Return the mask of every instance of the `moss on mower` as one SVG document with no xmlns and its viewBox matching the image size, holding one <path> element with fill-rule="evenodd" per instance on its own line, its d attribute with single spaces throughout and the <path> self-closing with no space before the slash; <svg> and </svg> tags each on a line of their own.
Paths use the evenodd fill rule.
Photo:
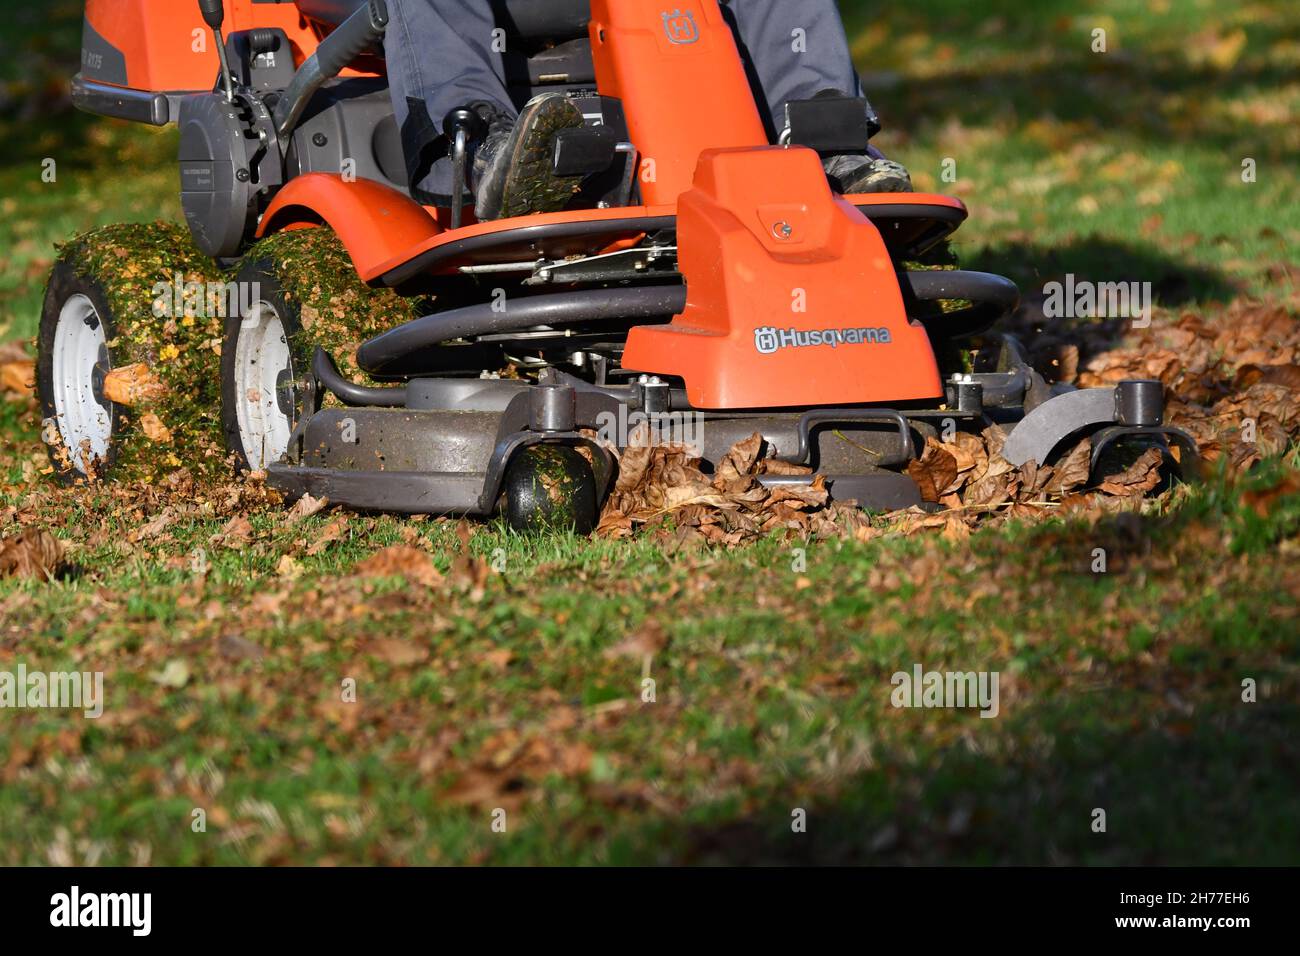
<svg viewBox="0 0 1300 956">
<path fill-rule="evenodd" d="M 145 408 L 119 409 L 121 416 L 115 478 L 152 481 L 185 466 L 197 477 L 214 476 L 227 470 L 220 426 L 220 351 L 225 312 L 211 296 L 227 279 L 218 267 L 195 247 L 186 227 L 161 222 L 112 225 L 91 231 L 57 247 L 58 259 L 101 286 L 115 321 L 115 338 L 109 342 L 116 367 L 137 363 L 147 364 L 166 391 Z M 164 430 L 140 427 L 147 414 L 156 415 Z"/>
<path fill-rule="evenodd" d="M 292 344 L 301 355 L 309 356 L 318 344 L 332 354 L 346 376 L 368 383 L 355 362 L 356 348 L 368 338 L 421 314 L 419 303 L 362 283 L 340 240 L 328 229 L 309 229 L 277 234 L 252 246 L 234 270 L 225 271 L 197 249 L 184 225 L 162 222 L 112 225 L 83 234 L 58 247 L 58 258 L 101 286 L 116 323 L 116 337 L 109 343 L 116 367 L 145 363 L 166 390 L 146 407 L 121 410 L 114 479 L 156 481 L 184 467 L 199 481 L 228 478 L 232 467 L 221 430 L 221 352 L 227 313 L 251 293 L 233 286 L 240 266 L 252 260 L 271 260 L 287 298 L 299 306 L 302 325 L 301 338 Z M 142 428 L 145 415 L 156 415 L 161 427 Z"/>
<path fill-rule="evenodd" d="M 374 384 L 356 364 L 355 351 L 365 340 L 421 315 L 425 300 L 406 298 L 387 288 L 376 288 L 363 283 L 341 241 L 329 228 L 310 228 L 279 233 L 257 243 L 244 256 L 243 263 L 265 260 L 273 262 L 287 300 L 299 306 L 302 331 L 293 343 L 295 352 L 308 358 L 319 345 L 334 357 L 343 375 L 361 384 Z"/>
</svg>

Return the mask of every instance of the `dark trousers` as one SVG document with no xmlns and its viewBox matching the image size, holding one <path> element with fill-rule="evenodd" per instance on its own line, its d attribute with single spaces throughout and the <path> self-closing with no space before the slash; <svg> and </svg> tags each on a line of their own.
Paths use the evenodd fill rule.
<svg viewBox="0 0 1300 956">
<path fill-rule="evenodd" d="M 445 205 L 451 192 L 452 174 L 440 125 L 451 110 L 484 101 L 513 116 L 518 114 L 507 88 L 503 55 L 494 46 L 495 21 L 489 0 L 389 0 L 391 20 L 384 42 L 393 101 L 407 159 L 408 173 L 418 199 Z M 835 0 L 724 0 L 724 11 L 730 21 L 772 138 L 785 126 L 784 109 L 788 101 L 810 98 L 826 88 L 860 97 L 861 87 Z"/>
</svg>

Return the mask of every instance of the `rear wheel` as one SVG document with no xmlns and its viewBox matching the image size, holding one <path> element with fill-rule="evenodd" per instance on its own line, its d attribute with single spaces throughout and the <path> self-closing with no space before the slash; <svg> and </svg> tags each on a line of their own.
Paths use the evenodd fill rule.
<svg viewBox="0 0 1300 956">
<path fill-rule="evenodd" d="M 247 262 L 236 279 L 257 291 L 244 313 L 228 318 L 222 349 L 222 419 L 227 445 L 244 471 L 259 471 L 276 462 L 287 452 L 291 435 L 302 409 L 302 396 L 298 381 L 306 372 L 307 362 L 299 341 L 301 326 L 298 307 L 287 299 L 274 262 L 268 259 Z"/>
<path fill-rule="evenodd" d="M 37 392 L 43 414 L 42 434 L 57 476 L 66 481 L 102 478 L 109 472 L 116 457 L 119 426 L 117 408 L 103 395 L 104 380 L 113 365 L 109 344 L 114 339 L 116 324 L 101 283 L 78 272 L 74 265 L 61 260 L 55 263 L 47 289 L 39 327 L 37 369 Z"/>
</svg>

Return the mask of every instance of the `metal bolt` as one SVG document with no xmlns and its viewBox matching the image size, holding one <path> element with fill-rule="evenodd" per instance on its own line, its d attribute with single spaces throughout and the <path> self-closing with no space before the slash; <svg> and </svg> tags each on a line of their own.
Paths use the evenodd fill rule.
<svg viewBox="0 0 1300 956">
<path fill-rule="evenodd" d="M 328 138 L 322 132 L 318 132 L 313 135 L 312 140 L 313 144 L 317 147 L 325 147 L 328 142 Z"/>
<path fill-rule="evenodd" d="M 779 240 L 788 240 L 792 237 L 794 230 L 791 224 L 783 220 L 776 223 L 773 227 L 773 235 Z"/>
<path fill-rule="evenodd" d="M 236 178 L 241 182 L 248 182 L 251 178 L 250 172 L 246 169 L 241 168 L 236 171 Z"/>
</svg>

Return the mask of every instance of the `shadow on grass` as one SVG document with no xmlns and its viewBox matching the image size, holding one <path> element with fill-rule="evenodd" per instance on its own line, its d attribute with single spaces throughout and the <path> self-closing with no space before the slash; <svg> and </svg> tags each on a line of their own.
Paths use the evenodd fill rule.
<svg viewBox="0 0 1300 956">
<path fill-rule="evenodd" d="M 1122 731 L 1102 727 L 1102 715 L 1117 707 L 1111 692 L 1099 690 L 1071 712 L 1045 704 L 1011 716 L 1012 734 L 1027 742 L 1015 760 L 982 754 L 961 745 L 932 755 L 923 767 L 897 753 L 878 756 L 876 767 L 851 779 L 831 801 L 807 806 L 807 833 L 792 833 L 790 802 L 769 805 L 749 818 L 692 827 L 677 835 L 678 863 L 743 865 L 982 864 L 1041 865 L 1293 865 L 1300 856 L 1300 823 L 1291 809 L 1300 787 L 1300 742 L 1294 733 L 1298 714 L 1295 704 L 1261 703 L 1171 719 L 1154 726 Z M 1093 831 L 1096 809 L 1105 810 L 1105 833 Z M 1225 675 L 1224 700 L 1232 701 L 1239 690 Z M 1158 685 L 1142 691 L 1160 697 Z M 902 720 L 924 720 L 905 711 Z"/>
<path fill-rule="evenodd" d="M 1225 168 L 1237 166 L 1244 156 L 1294 164 L 1300 153 L 1251 119 L 1250 110 L 1233 111 L 1231 118 L 1214 104 L 1261 96 L 1268 89 L 1280 90 L 1294 81 L 1294 74 L 1272 66 L 1241 66 L 1230 72 L 1152 64 L 1147 57 L 1132 57 L 1101 68 L 1068 58 L 1058 66 L 1030 66 L 1008 71 L 963 70 L 923 81 L 910 80 L 896 93 L 883 95 L 892 124 L 915 134 L 917 122 L 954 116 L 971 125 L 984 118 L 1010 118 L 1021 127 L 1037 117 L 1052 116 L 1063 121 L 1082 121 L 1104 135 L 1121 136 L 1141 145 L 1182 144 L 1224 156 Z M 1178 97 L 1177 105 L 1170 104 L 1170 96 Z"/>
<path fill-rule="evenodd" d="M 788 794 L 765 793 L 754 812 L 725 810 L 712 820 L 681 827 L 660 820 L 645 845 L 671 847 L 672 862 L 744 865 L 980 864 L 1023 865 L 1295 865 L 1300 858 L 1300 819 L 1293 811 L 1300 788 L 1300 712 L 1291 662 L 1300 651 L 1300 632 L 1285 623 L 1293 620 L 1296 601 L 1281 590 L 1266 600 L 1283 603 L 1268 620 L 1230 605 L 1208 615 L 1195 603 L 1213 599 L 1188 593 L 1156 634 L 1125 627 L 1122 613 L 1113 621 L 1114 639 L 1103 658 L 1091 643 L 1077 646 L 1077 658 L 1062 668 L 1049 643 L 1037 642 L 1042 668 L 1033 698 L 1004 682 L 1000 717 L 984 720 L 973 711 L 933 713 L 884 706 L 891 686 L 882 672 L 875 690 L 881 715 L 869 766 L 834 786 L 790 774 Z M 1219 476 L 1196 501 L 1168 516 L 1123 513 L 1088 527 L 1087 548 L 1104 546 L 1120 587 L 1141 586 L 1148 576 L 1177 572 L 1177 552 L 1165 564 L 1155 559 L 1203 527 L 1229 528 L 1232 548 L 1266 560 L 1300 525 L 1300 498 L 1292 496 L 1266 519 L 1239 503 Z M 985 539 L 972 545 L 997 557 L 1007 548 L 1037 556 L 1043 574 L 1074 574 L 1095 579 L 1080 547 L 1080 525 L 1054 522 L 1027 526 L 1011 540 Z M 1279 464 L 1260 471 L 1260 487 L 1270 487 L 1287 471 Z M 1259 703 L 1242 701 L 1242 679 L 1256 680 Z M 1028 674 L 1040 666 L 1027 646 L 1016 652 Z M 792 811 L 807 810 L 807 832 L 793 832 Z M 1105 811 L 1105 833 L 1094 829 L 1098 809 Z"/>
<path fill-rule="evenodd" d="M 969 241 L 978 232 L 979 224 L 972 219 L 957 236 L 956 246 L 963 268 L 1003 275 L 1017 282 L 1025 298 L 1041 293 L 1045 284 L 1073 273 L 1077 281 L 1112 282 L 1151 282 L 1156 305 L 1179 307 L 1195 302 L 1232 300 L 1242 292 L 1241 286 L 1224 271 L 1190 264 L 1174 252 L 1167 253 L 1157 245 L 1123 242 L 1095 236 L 1049 246 L 1023 242 L 1004 243 L 982 248 L 963 249 L 963 238 Z"/>
</svg>

